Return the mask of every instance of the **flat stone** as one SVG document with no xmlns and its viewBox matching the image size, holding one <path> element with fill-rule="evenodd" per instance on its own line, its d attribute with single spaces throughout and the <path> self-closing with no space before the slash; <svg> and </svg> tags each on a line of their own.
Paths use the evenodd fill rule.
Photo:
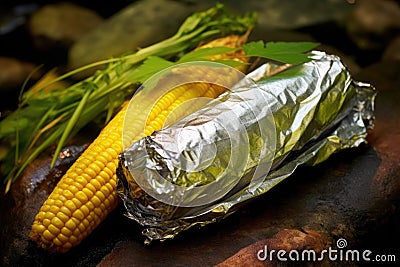
<svg viewBox="0 0 400 267">
<path fill-rule="evenodd" d="M 50 168 L 51 158 L 47 156 L 41 157 L 30 164 L 21 176 L 13 186 L 7 195 L 3 196 L 4 188 L 1 189 L 0 198 L 2 205 L 0 212 L 1 221 L 0 222 L 0 232 L 2 237 L 0 241 L 0 266 L 32 266 L 33 262 L 39 263 L 36 259 L 41 256 L 39 251 L 31 253 L 35 246 L 28 236 L 31 230 L 31 226 L 37 213 L 41 206 L 53 189 L 62 175 L 78 157 L 87 146 L 73 146 L 63 150 L 62 157 L 58 158 L 54 168 Z"/>
<path fill-rule="evenodd" d="M 343 22 L 353 6 L 346 1 L 338 0 L 322 1 L 304 0 L 300 1 L 282 0 L 266 0 L 244 1 L 227 0 L 222 2 L 237 12 L 252 11 L 256 11 L 258 14 L 258 27 L 265 29 L 294 29 L 306 26 L 332 21 L 334 21 L 338 23 Z"/>
<path fill-rule="evenodd" d="M 362 49 L 380 49 L 385 46 L 392 36 L 393 32 L 400 30 L 400 7 L 397 1 L 391 0 L 357 0 L 353 10 L 350 13 L 346 23 L 346 27 L 349 35 L 358 46 Z"/>
<path fill-rule="evenodd" d="M 400 36 L 398 36 L 392 40 L 386 48 L 383 54 L 382 59 L 385 60 L 400 60 Z"/>
<path fill-rule="evenodd" d="M 33 13 L 29 21 L 29 29 L 34 41 L 35 46 L 40 49 L 44 50 L 55 47 L 67 48 L 78 40 L 91 30 L 103 22 L 102 18 L 92 10 L 70 3 L 62 2 L 60 3 L 46 5 Z"/>
<path fill-rule="evenodd" d="M 329 241 L 324 234 L 317 231 L 301 229 L 283 229 L 273 236 L 273 237 L 259 241 L 242 249 L 237 253 L 216 266 L 217 267 L 221 267 L 240 266 L 244 265 L 251 266 L 276 266 L 279 262 L 276 257 L 276 252 L 281 250 L 285 252 L 284 258 L 288 258 L 288 254 L 293 250 L 299 251 L 308 250 L 312 250 L 319 253 L 329 245 Z M 270 252 L 274 251 L 272 258 Z M 326 264 L 327 260 L 324 263 Z"/>
<path fill-rule="evenodd" d="M 19 88 L 28 77 L 32 73 L 36 66 L 33 63 L 25 62 L 15 58 L 5 57 L 0 57 L 0 91 L 8 91 L 17 88 Z M 37 75 L 33 75 L 36 77 L 37 79 Z"/>
</svg>

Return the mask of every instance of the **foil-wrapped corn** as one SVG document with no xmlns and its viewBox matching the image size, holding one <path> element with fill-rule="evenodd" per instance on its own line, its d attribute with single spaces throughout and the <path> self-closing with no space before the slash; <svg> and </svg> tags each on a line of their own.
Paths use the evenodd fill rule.
<svg viewBox="0 0 400 267">
<path fill-rule="evenodd" d="M 143 234 L 147 237 L 147 241 L 171 239 L 182 231 L 195 226 L 203 226 L 226 217 L 247 202 L 266 192 L 293 173 L 298 166 L 305 164 L 313 165 L 325 160 L 332 154 L 345 148 L 356 147 L 366 141 L 367 128 L 372 127 L 374 106 L 375 90 L 371 85 L 357 82 L 352 79 L 347 69 L 338 57 L 314 50 L 311 62 L 289 67 L 270 77 L 269 72 L 277 66 L 269 64 L 263 65 L 251 73 L 231 91 L 224 94 L 201 109 L 177 122 L 136 142 L 121 154 L 117 172 L 118 178 L 117 190 L 126 208 L 126 215 L 144 226 Z M 138 184 L 142 187 L 142 191 L 132 190 Z"/>
</svg>

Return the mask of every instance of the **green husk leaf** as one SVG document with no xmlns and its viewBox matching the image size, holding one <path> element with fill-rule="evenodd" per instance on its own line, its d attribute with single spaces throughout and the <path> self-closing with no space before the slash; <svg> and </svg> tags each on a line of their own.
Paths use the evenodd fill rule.
<svg viewBox="0 0 400 267">
<path fill-rule="evenodd" d="M 265 43 L 262 41 L 257 41 L 255 42 L 251 42 L 244 45 L 243 48 L 247 56 L 252 56 L 268 58 L 274 60 L 285 63 L 290 64 L 299 64 L 307 62 L 311 60 L 307 54 L 305 53 L 315 48 L 320 44 L 312 42 L 271 42 Z"/>
</svg>

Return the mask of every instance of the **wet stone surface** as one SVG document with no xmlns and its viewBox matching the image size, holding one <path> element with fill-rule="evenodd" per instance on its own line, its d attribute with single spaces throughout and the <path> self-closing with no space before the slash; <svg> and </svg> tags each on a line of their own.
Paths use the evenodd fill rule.
<svg viewBox="0 0 400 267">
<path fill-rule="evenodd" d="M 384 0 L 358 0 L 359 5 L 345 6 L 351 9 L 358 9 L 358 21 L 349 21 L 357 24 L 360 30 L 349 30 L 345 14 L 334 16 L 328 21 L 313 16 L 313 12 L 307 13 L 309 23 L 282 26 L 284 22 L 280 21 L 281 27 L 263 27 L 256 29 L 252 35 L 252 39 L 264 39 L 293 41 L 311 40 L 322 42 L 320 49 L 340 55 L 349 67 L 356 80 L 372 83 L 377 89 L 375 127 L 368 135 L 369 144 L 337 154 L 315 167 L 304 167 L 265 195 L 255 200 L 222 221 L 200 229 L 193 229 L 179 235 L 173 240 L 162 243 L 143 244 L 144 238 L 138 225 L 123 216 L 123 208 L 119 206 L 86 240 L 66 254 L 51 254 L 38 248 L 27 237 L 35 214 L 57 180 L 71 162 L 65 161 L 56 169 L 48 170 L 49 154 L 34 163 L 21 181 L 14 185 L 10 195 L 0 194 L 0 265 L 9 266 L 211 266 L 276 266 L 276 262 L 260 262 L 255 254 L 266 245 L 272 250 L 313 249 L 317 251 L 330 247 L 335 248 L 340 237 L 346 239 L 348 249 L 371 250 L 374 254 L 393 254 L 400 260 L 400 180 L 400 63 L 397 49 L 399 34 L 397 20 L 391 15 L 399 6 L 398 1 Z M 10 49 L 14 43 L 10 41 L 19 31 L 0 36 L 0 41 L 3 45 L 0 56 L 14 57 L 23 62 L 39 64 L 46 53 L 36 51 L 31 41 L 15 43 L 15 51 Z M 12 106 L 9 102 L 10 90 L 19 86 L 13 85 L 0 90 L 2 103 L 0 111 L 9 110 Z M 366 18 L 381 17 L 381 31 L 362 24 Z M 263 9 L 287 8 L 289 1 L 272 1 L 270 6 L 264 5 Z M 343 262 L 322 262 L 326 266 L 342 266 Z M 92 8 L 106 19 L 113 14 Z M 370 15 L 360 12 L 378 6 L 382 8 L 375 8 Z M 341 1 L 328 1 L 338 6 L 347 3 Z M 250 6 L 259 5 L 259 1 L 253 1 Z M 303 1 L 305 6 L 316 1 Z M 361 265 L 346 261 L 349 266 Z M 119 6 L 129 6 L 117 0 Z M 64 54 L 63 65 L 68 65 Z M 363 47 L 364 41 L 371 42 Z M 19 84 L 24 80 L 20 77 Z"/>
</svg>

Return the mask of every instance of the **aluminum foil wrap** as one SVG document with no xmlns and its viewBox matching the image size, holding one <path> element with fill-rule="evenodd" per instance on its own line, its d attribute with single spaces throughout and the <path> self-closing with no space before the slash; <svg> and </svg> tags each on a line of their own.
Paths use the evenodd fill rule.
<svg viewBox="0 0 400 267">
<path fill-rule="evenodd" d="M 375 89 L 371 85 L 354 81 L 345 66 L 337 56 L 314 51 L 310 62 L 294 66 L 280 66 L 265 64 L 246 76 L 252 83 L 241 81 L 230 91 L 209 103 L 204 107 L 179 121 L 136 142 L 121 154 L 117 171 L 118 179 L 118 193 L 126 207 L 126 216 L 136 221 L 144 227 L 143 233 L 147 241 L 171 239 L 179 233 L 194 226 L 203 226 L 217 221 L 231 214 L 248 202 L 265 193 L 292 174 L 301 165 L 315 165 L 325 160 L 334 153 L 347 148 L 356 147 L 366 142 L 367 129 L 373 127 Z M 271 70 L 276 73 L 270 77 Z"/>
</svg>

